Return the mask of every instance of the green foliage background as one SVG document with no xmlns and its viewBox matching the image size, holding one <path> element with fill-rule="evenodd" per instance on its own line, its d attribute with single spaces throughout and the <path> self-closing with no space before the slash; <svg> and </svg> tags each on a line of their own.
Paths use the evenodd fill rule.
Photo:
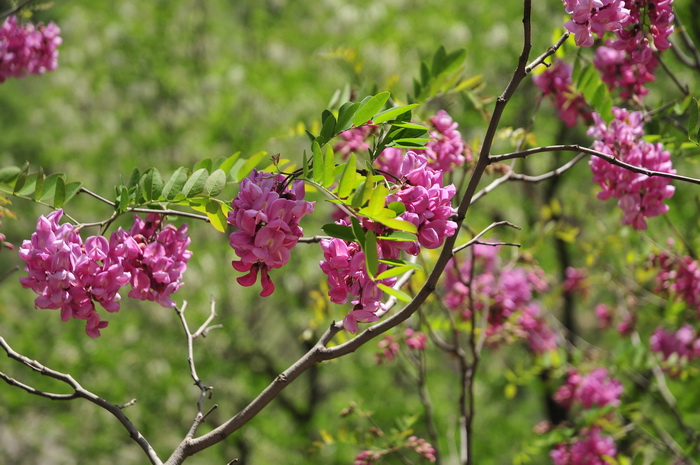
<svg viewBox="0 0 700 465">
<path fill-rule="evenodd" d="M 63 30 L 59 70 L 44 76 L 9 80 L 0 86 L 0 163 L 41 165 L 47 173 L 61 171 L 104 196 L 111 197 L 110 185 L 126 180 L 134 167 L 156 166 L 163 174 L 206 157 L 225 157 L 239 150 L 246 156 L 263 149 L 297 159 L 308 145 L 302 129 L 313 128 L 334 92 L 349 84 L 359 94 L 388 89 L 401 99 L 410 90 L 421 60 L 427 60 L 438 46 L 467 49 L 466 74 L 484 76 L 483 97 L 498 95 L 506 84 L 521 47 L 521 1 L 490 2 L 431 0 L 344 1 L 224 0 L 94 2 L 74 0 L 34 13 L 34 20 L 56 21 Z M 87 338 L 80 322 L 60 323 L 57 312 L 32 309 L 34 295 L 18 286 L 19 271 L 2 281 L 0 292 L 0 333 L 19 351 L 54 368 L 72 373 L 85 387 L 118 404 L 138 399 L 126 412 L 164 458 L 181 439 L 193 417 L 198 392 L 189 379 L 184 340 L 174 312 L 127 300 L 98 340 Z M 222 327 L 195 345 L 201 379 L 215 387 L 213 401 L 220 405 L 208 423 L 214 425 L 242 407 L 307 348 L 332 320 L 342 318 L 346 309 L 324 303 L 323 279 L 317 265 L 322 255 L 317 246 L 297 246 L 290 268 L 273 274 L 278 292 L 265 300 L 236 284 L 227 238 L 205 225 L 191 225 L 194 255 L 178 298 L 187 300 L 191 326 L 205 320 L 213 296 Z M 241 463 L 346 464 L 363 448 L 356 440 L 371 425 L 356 416 L 341 419 L 340 412 L 354 402 L 374 414 L 373 419 L 387 430 L 398 427 L 415 414 L 415 433 L 426 436 L 414 381 L 395 365 L 375 365 L 373 342 L 347 358 L 328 363 L 303 376 L 257 418 L 229 440 L 187 461 L 193 464 L 225 463 L 240 456 Z M 638 234 L 619 225 L 620 216 L 611 203 L 596 202 L 588 168 L 581 162 L 550 198 L 540 186 L 513 185 L 489 195 L 467 219 L 475 231 L 500 218 L 522 225 L 524 231 L 498 233 L 503 240 L 515 240 L 555 278 L 561 271 L 554 243 L 573 234 L 577 242 L 566 242 L 575 266 L 591 266 L 592 295 L 576 304 L 583 334 L 597 340 L 592 309 L 598 300 L 625 300 L 613 288 L 641 275 L 642 261 L 654 244 L 672 234 L 662 219 L 652 220 L 653 235 Z M 0 464 L 146 463 L 145 457 L 112 417 L 87 402 L 56 403 L 4 386 L 0 386 Z M 530 371 L 532 359 L 521 345 L 486 352 L 476 389 L 475 461 L 481 465 L 507 464 L 529 447 L 534 463 L 546 463 L 546 449 L 538 450 L 532 427 L 544 417 L 542 383 Z M 458 387 L 452 362 L 434 354 L 427 362 L 432 370 L 428 382 L 442 434 L 441 447 L 445 454 L 455 456 Z M 459 123 L 465 140 L 478 142 L 486 123 L 471 99 L 459 95 L 437 97 L 421 114 L 447 107 Z M 565 14 L 557 0 L 535 3 L 533 57 L 549 46 Z M 697 228 L 697 191 L 682 185 L 671 204 L 670 222 L 690 239 Z M 36 216 L 47 211 L 17 200 L 12 207 L 19 219 L 2 221 L 9 240 L 17 244 L 30 235 Z M 506 126 L 528 126 L 538 93 L 528 79 L 505 116 Z M 583 129 L 568 130 L 547 122 L 534 125 L 539 144 L 568 140 L 588 145 Z M 92 200 L 78 198 L 69 208 L 82 222 L 105 218 L 109 211 Z M 4 358 L 0 370 L 49 390 L 63 389 Z M 651 92 L 663 90 L 651 105 L 678 97 L 662 77 Z M 553 161 L 543 156 L 521 166 L 532 172 L 544 172 Z M 21 264 L 15 252 L 0 252 L 1 272 Z M 545 304 L 556 316 L 561 304 L 554 278 L 554 290 Z M 677 163 L 679 172 L 698 172 L 690 155 Z M 689 388 L 682 400 L 690 411 L 699 401 Z M 548 101 L 537 116 L 543 121 L 555 121 Z M 503 137 L 496 151 L 512 149 L 514 138 Z M 309 221 L 304 230 L 315 235 L 318 224 Z M 660 312 L 658 300 L 642 304 Z M 673 131 L 660 124 L 658 134 Z"/>
</svg>

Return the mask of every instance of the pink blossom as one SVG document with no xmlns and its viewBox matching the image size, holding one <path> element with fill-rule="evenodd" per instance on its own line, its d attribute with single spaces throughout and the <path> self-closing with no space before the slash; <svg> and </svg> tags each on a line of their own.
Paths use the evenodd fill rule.
<svg viewBox="0 0 700 465">
<path fill-rule="evenodd" d="M 46 72 L 55 70 L 57 66 L 58 52 L 56 48 L 61 44 L 60 29 L 53 23 L 36 26 L 32 24 L 19 25 L 15 16 L 9 16 L 0 27 L 0 83 L 4 82 L 8 77 L 22 77 L 28 74 L 42 74 Z"/>
<path fill-rule="evenodd" d="M 427 341 L 427 337 L 424 333 L 415 331 L 411 328 L 407 328 L 404 332 L 405 340 L 406 345 L 412 350 L 425 350 Z"/>
<path fill-rule="evenodd" d="M 615 458 L 617 454 L 617 450 L 613 438 L 609 436 L 602 435 L 600 427 L 594 427 L 581 430 L 578 437 L 570 443 L 560 443 L 550 453 L 550 457 L 554 465 L 606 465 L 610 463 L 606 458 Z"/>
<path fill-rule="evenodd" d="M 46 309 L 61 309 L 61 321 L 67 321 L 71 318 L 86 320 L 86 333 L 91 337 L 98 337 L 101 329 L 107 326 L 108 322 L 102 321 L 95 308 L 95 301 L 110 313 L 119 311 L 119 288 L 129 282 L 130 274 L 123 265 L 123 254 L 116 250 L 111 250 L 106 239 L 101 236 L 91 236 L 83 243 L 79 233 L 71 224 L 58 225 L 64 211 L 58 210 L 51 213 L 46 217 L 42 216 L 37 220 L 36 230 L 28 241 L 24 241 L 19 251 L 20 258 L 26 262 L 27 277 L 20 278 L 21 286 L 36 291 L 35 307 Z"/>
<path fill-rule="evenodd" d="M 564 292 L 573 293 L 578 293 L 584 296 L 587 294 L 588 290 L 586 283 L 587 273 L 585 269 L 579 269 L 570 266 L 566 268 L 565 273 L 566 278 L 563 284 L 563 288 Z"/>
<path fill-rule="evenodd" d="M 555 59 L 550 67 L 540 74 L 533 77 L 533 81 L 538 88 L 546 95 L 551 96 L 558 111 L 558 115 L 567 126 L 572 127 L 576 125 L 579 115 L 583 121 L 591 120 L 591 112 L 582 94 L 577 92 L 572 82 L 572 67 L 562 60 Z"/>
<path fill-rule="evenodd" d="M 446 172 L 450 172 L 454 168 L 472 160 L 471 151 L 466 147 L 461 135 L 457 129 L 458 125 L 445 110 L 441 110 L 429 120 L 430 124 L 434 129 L 430 133 L 431 140 L 426 145 L 426 153 L 428 164 L 431 168 Z"/>
<path fill-rule="evenodd" d="M 655 330 L 650 339 L 650 343 L 652 351 L 659 353 L 663 356 L 664 361 L 668 360 L 674 353 L 679 358 L 683 358 L 691 360 L 700 356 L 700 339 L 694 328 L 688 324 L 685 324 L 676 331 L 668 331 L 661 327 L 659 327 Z"/>
<path fill-rule="evenodd" d="M 377 345 L 381 352 L 375 354 L 376 358 L 377 364 L 381 364 L 385 361 L 390 362 L 395 359 L 399 352 L 399 344 L 392 336 L 386 336 L 379 341 Z"/>
<path fill-rule="evenodd" d="M 531 349 L 538 354 L 556 348 L 557 336 L 548 325 L 534 296 L 547 289 L 543 271 L 537 267 L 503 266 L 498 259 L 498 247 L 475 245 L 472 249 L 474 256 L 474 263 L 478 267 L 470 284 L 472 260 L 465 260 L 460 266 L 453 260 L 448 263 L 445 284 L 445 303 L 448 308 L 460 312 L 463 319 L 470 320 L 472 308 L 478 312 L 488 312 L 486 330 L 490 342 L 510 335 L 527 341 Z M 473 303 L 469 303 L 470 287 Z"/>
<path fill-rule="evenodd" d="M 612 316 L 610 308 L 605 304 L 598 304 L 595 308 L 595 312 L 598 322 L 598 329 L 604 329 L 609 328 L 612 324 Z"/>
<path fill-rule="evenodd" d="M 338 135 L 339 140 L 333 149 L 335 153 L 345 156 L 354 153 L 366 152 L 371 147 L 367 141 L 367 140 L 372 134 L 377 132 L 378 126 L 370 124 L 367 124 L 362 126 L 352 128 L 343 132 Z"/>
<path fill-rule="evenodd" d="M 110 237 L 110 247 L 124 255 L 124 267 L 131 273 L 131 283 L 132 289 L 129 293 L 129 297 L 140 300 L 154 301 L 167 308 L 176 307 L 171 297 L 183 284 L 181 280 L 192 254 L 188 249 L 190 242 L 186 223 L 178 228 L 171 224 L 164 225 L 162 215 L 150 214 L 144 221 L 135 214 L 132 228 L 127 232 L 121 228 Z"/>
<path fill-rule="evenodd" d="M 574 34 L 576 45 L 586 47 L 592 46 L 594 42 L 592 34 L 602 37 L 606 31 L 617 31 L 621 29 L 629 19 L 630 10 L 625 7 L 625 2 L 620 0 L 564 0 L 566 12 L 572 15 L 570 20 L 564 24 L 565 28 Z"/>
<path fill-rule="evenodd" d="M 673 196 L 675 189 L 667 178 L 653 177 L 635 173 L 624 168 L 614 165 L 599 157 L 592 157 L 589 163 L 593 174 L 593 181 L 598 183 L 602 189 L 598 196 L 602 201 L 613 197 L 619 199 L 618 204 L 624 213 L 622 222 L 638 230 L 647 229 L 646 218 L 660 215 L 667 212 L 669 207 L 662 202 Z M 593 149 L 612 156 L 626 163 L 651 170 L 674 174 L 669 152 L 664 150 L 660 143 L 654 144 L 644 141 L 643 120 L 640 112 L 629 112 L 624 109 L 613 107 L 614 120 L 607 125 L 597 113 L 593 114 L 594 124 L 587 133 L 597 139 L 593 144 Z"/>
<path fill-rule="evenodd" d="M 609 405 L 615 407 L 620 405 L 620 400 L 623 390 L 622 384 L 615 378 L 608 375 L 608 371 L 604 368 L 599 368 L 584 376 L 580 375 L 577 371 L 573 369 L 569 371 L 566 383 L 558 389 L 554 395 L 554 399 L 563 406 L 570 407 L 573 405 L 581 405 L 584 409 L 589 409 L 593 407 L 603 407 Z"/>
<path fill-rule="evenodd" d="M 359 453 L 355 458 L 354 465 L 374 465 L 376 460 L 381 459 L 381 454 L 377 452 L 367 450 Z"/>
<path fill-rule="evenodd" d="M 424 439 L 413 435 L 408 437 L 406 441 L 406 447 L 412 449 L 422 457 L 431 463 L 436 461 L 436 451 L 433 446 Z"/>
<path fill-rule="evenodd" d="M 274 290 L 274 286 L 268 274 L 270 269 L 283 267 L 289 260 L 291 249 L 296 245 L 303 232 L 299 222 L 303 216 L 312 212 L 314 208 L 314 202 L 304 201 L 304 186 L 302 181 L 294 181 L 291 186 L 287 186 L 287 180 L 284 176 L 254 171 L 249 176 L 241 181 L 239 194 L 232 202 L 232 209 L 228 215 L 228 222 L 237 229 L 229 237 L 229 243 L 240 259 L 232 262 L 234 269 L 248 274 L 236 279 L 242 286 L 252 286 L 257 280 L 258 273 L 260 273 L 262 288 L 261 296 L 269 296 Z"/>
<path fill-rule="evenodd" d="M 688 307 L 696 310 L 700 315 L 700 267 L 697 261 L 692 258 L 687 256 L 681 257 L 675 257 L 665 252 L 661 252 L 652 256 L 651 261 L 659 270 L 656 279 L 656 292 L 666 296 L 675 298 L 681 300 L 686 303 Z"/>
</svg>

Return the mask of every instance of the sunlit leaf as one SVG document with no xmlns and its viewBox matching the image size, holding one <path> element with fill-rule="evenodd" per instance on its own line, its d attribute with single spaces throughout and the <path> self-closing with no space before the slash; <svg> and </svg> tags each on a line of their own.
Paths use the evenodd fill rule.
<svg viewBox="0 0 700 465">
<path fill-rule="evenodd" d="M 187 169 L 183 167 L 179 167 L 171 176 L 169 180 L 165 184 L 162 190 L 161 194 L 164 199 L 172 200 L 177 194 L 181 193 L 184 186 L 188 178 L 188 173 Z"/>
<path fill-rule="evenodd" d="M 376 241 L 376 234 L 372 231 L 367 231 L 365 237 L 365 245 L 363 249 L 365 253 L 366 264 L 369 275 L 373 277 L 377 275 L 379 263 L 378 258 L 377 246 Z"/>
<path fill-rule="evenodd" d="M 256 153 L 252 155 L 242 164 L 237 173 L 235 179 L 239 181 L 248 176 L 251 172 L 261 161 L 268 153 L 264 151 Z"/>
<path fill-rule="evenodd" d="M 404 292 L 385 285 L 381 283 L 377 283 L 377 286 L 384 292 L 392 296 L 401 301 L 408 303 L 412 301 L 412 297 L 408 294 Z"/>
<path fill-rule="evenodd" d="M 374 124 L 378 124 L 392 120 L 405 113 L 410 111 L 416 107 L 420 104 L 411 104 L 405 106 L 397 107 L 389 109 L 377 114 L 373 119 Z"/>
<path fill-rule="evenodd" d="M 355 186 L 356 170 L 356 158 L 354 153 L 351 153 L 347 163 L 346 164 L 340 180 L 337 193 L 338 197 L 345 198 L 349 196 Z"/>
<path fill-rule="evenodd" d="M 182 192 L 186 198 L 193 197 L 199 194 L 204 190 L 204 186 L 209 174 L 205 168 L 202 168 L 192 174 L 182 188 Z"/>
<path fill-rule="evenodd" d="M 390 92 L 386 91 L 375 95 L 366 102 L 358 109 L 353 118 L 353 124 L 356 126 L 360 126 L 366 123 L 370 120 L 379 112 L 389 99 Z"/>
<path fill-rule="evenodd" d="M 335 176 L 335 160 L 333 150 L 331 146 L 327 144 L 323 160 L 323 170 L 322 185 L 327 188 L 331 186 L 334 182 Z"/>
<path fill-rule="evenodd" d="M 225 187 L 226 183 L 226 174 L 222 169 L 218 169 L 211 173 L 205 182 L 203 189 L 203 193 L 208 196 L 215 196 L 222 192 Z"/>
</svg>

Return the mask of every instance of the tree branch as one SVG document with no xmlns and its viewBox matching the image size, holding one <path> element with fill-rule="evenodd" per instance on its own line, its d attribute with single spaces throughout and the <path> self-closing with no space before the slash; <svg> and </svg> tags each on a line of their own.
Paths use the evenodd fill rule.
<svg viewBox="0 0 700 465">
<path fill-rule="evenodd" d="M 9 384 L 22 389 L 29 393 L 54 400 L 69 400 L 77 398 L 83 398 L 106 410 L 119 420 L 132 438 L 144 451 L 153 465 L 162 465 L 162 462 L 148 442 L 123 412 L 121 407 L 105 400 L 82 387 L 72 376 L 49 368 L 17 352 L 11 348 L 4 338 L 0 337 L 0 346 L 10 358 L 24 365 L 41 374 L 65 383 L 73 389 L 73 394 L 55 394 L 39 390 L 18 381 L 0 372 L 0 377 Z"/>
<path fill-rule="evenodd" d="M 588 155 L 592 155 L 603 159 L 614 165 L 619 166 L 633 172 L 645 175 L 651 177 L 657 176 L 694 184 L 700 184 L 700 179 L 690 177 L 681 175 L 651 170 L 626 163 L 618 159 L 611 155 L 588 148 L 577 145 L 553 145 L 551 146 L 545 146 L 499 155 L 494 155 L 490 157 L 490 162 L 494 163 L 517 158 L 525 158 L 531 155 L 539 153 L 562 151 L 580 152 Z"/>
</svg>

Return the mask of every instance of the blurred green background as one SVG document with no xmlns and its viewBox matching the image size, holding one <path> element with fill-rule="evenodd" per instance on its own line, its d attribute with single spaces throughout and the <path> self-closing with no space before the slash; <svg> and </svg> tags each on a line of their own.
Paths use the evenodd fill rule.
<svg viewBox="0 0 700 465">
<path fill-rule="evenodd" d="M 389 90 L 404 100 L 421 65 L 439 47 L 467 49 L 465 76 L 484 75 L 484 97 L 500 95 L 521 52 L 521 1 L 457 2 L 446 0 L 343 1 L 225 0 L 95 2 L 72 0 L 34 12 L 33 21 L 55 21 L 63 30 L 58 71 L 42 76 L 8 80 L 0 86 L 0 165 L 30 163 L 48 173 L 60 172 L 111 199 L 113 184 L 126 181 L 133 168 L 157 167 L 166 176 L 179 165 L 190 166 L 204 157 L 219 158 L 240 151 L 245 157 L 263 149 L 297 161 L 308 144 L 303 128 L 313 128 L 335 91 L 349 84 L 356 93 Z M 0 333 L 15 349 L 55 369 L 72 373 L 84 387 L 117 404 L 138 400 L 125 411 L 165 460 L 186 432 L 195 413 L 198 392 L 189 377 L 184 339 L 175 313 L 156 306 L 125 300 L 99 339 L 88 339 L 81 322 L 61 323 L 56 311 L 33 310 L 33 293 L 18 286 L 19 270 L 0 283 Z M 317 245 L 298 245 L 289 268 L 273 273 L 278 292 L 265 300 L 236 284 L 226 237 L 203 224 L 193 224 L 191 229 L 194 254 L 176 301 L 187 300 L 190 325 L 196 327 L 208 316 L 210 299 L 215 298 L 220 328 L 195 345 L 199 375 L 215 389 L 212 401 L 220 406 L 201 431 L 235 413 L 311 345 L 333 319 L 340 319 L 349 308 L 326 304 L 323 278 L 317 265 L 322 255 Z M 187 460 L 193 464 L 223 464 L 238 457 L 243 464 L 348 464 L 364 446 L 356 442 L 371 425 L 357 416 L 339 416 L 353 402 L 374 413 L 373 420 L 388 431 L 416 414 L 415 434 L 427 436 L 414 380 L 399 363 L 376 366 L 374 341 L 353 354 L 306 373 L 245 428 L 223 443 Z M 612 203 L 597 202 L 585 162 L 567 174 L 563 187 L 510 185 L 486 197 L 470 215 L 468 224 L 477 231 L 496 219 L 507 219 L 524 227 L 523 232 L 499 232 L 499 238 L 514 240 L 550 274 L 554 290 L 545 305 L 557 316 L 561 306 L 556 280 L 562 264 L 553 243 L 572 230 L 577 241 L 567 243 L 573 266 L 591 266 L 592 293 L 577 306 L 583 333 L 598 341 L 592 309 L 598 299 L 618 299 L 610 290 L 634 274 L 653 244 L 671 235 L 671 224 L 690 238 L 698 225 L 697 189 L 683 185 L 671 203 L 670 224 L 655 218 L 649 236 L 620 227 L 620 215 Z M 111 415 L 84 401 L 54 402 L 0 385 L 0 464 L 140 464 L 148 461 Z M 532 359 L 522 345 L 486 351 L 476 388 L 475 460 L 480 465 L 508 464 L 534 441 L 533 425 L 545 418 L 542 385 L 537 376 L 525 376 Z M 457 463 L 458 386 L 454 363 L 440 354 L 430 354 L 428 387 L 434 402 L 445 463 Z M 439 108 L 447 108 L 459 124 L 465 140 L 478 145 L 485 126 L 481 112 L 466 95 L 441 96 L 419 111 L 426 118 Z M 565 16 L 559 0 L 551 0 L 533 5 L 533 57 L 549 47 Z M 548 102 L 544 102 L 534 127 L 538 143 L 566 142 L 588 144 L 584 129 L 561 129 Z M 17 246 L 30 235 L 37 215 L 49 211 L 16 199 L 11 207 L 19 219 L 3 219 L 3 230 Z M 529 126 L 539 93 L 528 79 L 504 117 L 503 126 Z M 105 206 L 79 196 L 67 208 L 74 217 L 86 222 L 108 217 Z M 1 371 L 43 388 L 63 392 L 62 387 L 2 357 Z M 665 77 L 660 77 L 647 104 L 652 106 L 679 97 Z M 548 155 L 519 166 L 532 172 L 544 171 L 555 162 Z M 1 273 L 21 264 L 15 251 L 0 251 Z M 688 155 L 675 165 L 680 172 L 698 173 L 694 158 Z M 504 134 L 495 151 L 511 150 L 515 139 Z M 507 370 L 521 377 L 516 393 L 504 375 Z M 316 234 L 323 218 L 304 223 L 307 234 Z M 546 449 L 534 450 L 534 463 L 546 463 Z M 686 83 L 697 77 L 678 69 Z M 319 198 L 318 211 L 329 211 Z"/>
</svg>

